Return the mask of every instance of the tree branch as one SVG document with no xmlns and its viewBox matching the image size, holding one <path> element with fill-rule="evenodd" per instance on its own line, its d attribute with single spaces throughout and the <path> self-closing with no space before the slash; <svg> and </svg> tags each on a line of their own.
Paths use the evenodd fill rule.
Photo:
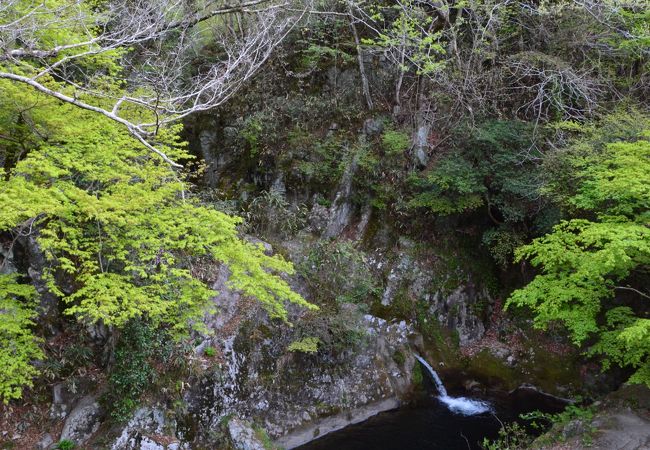
<svg viewBox="0 0 650 450">
<path fill-rule="evenodd" d="M 183 166 L 173 161 L 164 153 L 145 140 L 144 136 L 146 136 L 150 133 L 145 132 L 138 126 L 127 120 L 122 118 L 111 112 L 99 107 L 89 104 L 46 87 L 40 83 L 24 76 L 4 72 L 0 72 L 0 78 L 8 79 L 14 81 L 26 84 L 43 93 L 58 99 L 62 101 L 87 110 L 98 113 L 126 127 L 133 137 L 143 144 L 146 148 L 160 156 L 163 160 L 173 167 L 178 168 L 182 168 Z"/>
<path fill-rule="evenodd" d="M 627 290 L 632 291 L 645 298 L 650 299 L 650 295 L 647 294 L 643 292 L 629 286 L 615 286 L 615 289 L 623 290 Z"/>
</svg>

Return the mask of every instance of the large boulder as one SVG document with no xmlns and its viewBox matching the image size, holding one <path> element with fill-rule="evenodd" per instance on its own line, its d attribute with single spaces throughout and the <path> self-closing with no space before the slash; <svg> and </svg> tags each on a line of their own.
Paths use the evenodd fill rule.
<svg viewBox="0 0 650 450">
<path fill-rule="evenodd" d="M 80 445 L 86 442 L 99 428 L 103 416 L 101 408 L 95 396 L 86 396 L 81 399 L 67 417 L 61 435 L 60 440 L 68 440 Z"/>
</svg>

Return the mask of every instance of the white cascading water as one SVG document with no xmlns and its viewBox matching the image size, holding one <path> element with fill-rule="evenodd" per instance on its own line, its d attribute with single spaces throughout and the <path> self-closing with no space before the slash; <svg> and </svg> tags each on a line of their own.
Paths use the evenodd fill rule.
<svg viewBox="0 0 650 450">
<path fill-rule="evenodd" d="M 423 358 L 418 355 L 414 355 L 415 357 L 428 371 L 435 384 L 439 394 L 437 398 L 449 408 L 452 412 L 467 416 L 480 414 L 489 412 L 493 412 L 492 406 L 488 403 L 484 401 L 469 399 L 465 397 L 450 397 L 447 392 L 440 378 L 435 370 Z"/>
</svg>

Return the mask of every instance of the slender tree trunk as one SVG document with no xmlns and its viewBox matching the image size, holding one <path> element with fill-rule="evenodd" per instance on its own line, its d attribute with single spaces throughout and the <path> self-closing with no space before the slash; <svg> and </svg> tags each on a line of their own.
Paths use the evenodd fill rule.
<svg viewBox="0 0 650 450">
<path fill-rule="evenodd" d="M 350 27 L 354 38 L 357 54 L 360 75 L 362 83 L 362 88 L 365 99 L 369 110 L 373 110 L 373 103 L 371 98 L 369 85 L 365 69 L 365 65 L 363 59 L 363 55 L 359 37 L 356 27 L 354 23 L 354 17 L 351 9 L 349 9 L 350 23 Z"/>
<path fill-rule="evenodd" d="M 400 58 L 399 74 L 395 90 L 395 105 L 394 114 L 397 115 L 401 110 L 401 89 L 403 82 L 405 72 L 404 71 L 405 55 L 406 51 L 405 46 L 405 33 L 403 33 L 401 41 Z"/>
</svg>

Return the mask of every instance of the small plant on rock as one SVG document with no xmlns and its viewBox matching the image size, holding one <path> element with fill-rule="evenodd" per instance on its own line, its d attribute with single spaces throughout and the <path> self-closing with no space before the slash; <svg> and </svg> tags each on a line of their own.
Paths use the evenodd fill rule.
<svg viewBox="0 0 650 450">
<path fill-rule="evenodd" d="M 64 440 L 59 441 L 56 446 L 55 448 L 58 450 L 71 450 L 75 448 L 76 448 L 76 444 L 71 440 L 67 439 L 62 439 Z"/>
<path fill-rule="evenodd" d="M 318 346 L 320 342 L 320 339 L 316 337 L 306 337 L 299 340 L 293 342 L 289 345 L 287 349 L 292 352 L 298 352 L 314 354 L 318 351 Z"/>
</svg>

